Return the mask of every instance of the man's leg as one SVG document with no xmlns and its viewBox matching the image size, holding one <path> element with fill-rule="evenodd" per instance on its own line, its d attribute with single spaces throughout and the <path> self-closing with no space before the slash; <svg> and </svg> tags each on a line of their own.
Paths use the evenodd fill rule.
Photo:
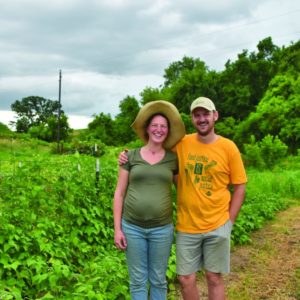
<svg viewBox="0 0 300 300">
<path fill-rule="evenodd" d="M 204 256 L 204 266 L 208 288 L 208 300 L 225 300 L 225 289 L 222 274 L 229 273 L 230 269 L 230 237 L 232 226 L 231 220 L 226 223 L 215 230 L 207 233 L 204 242 L 203 246 Z"/>
<path fill-rule="evenodd" d="M 176 239 L 176 267 L 181 288 L 182 295 L 184 300 L 199 300 L 199 293 L 196 282 L 196 275 L 197 271 L 201 269 L 202 265 L 202 244 L 203 234 L 190 234 L 179 232 L 177 232 Z"/>
<path fill-rule="evenodd" d="M 208 299 L 211 300 L 225 300 L 225 288 L 222 276 L 220 273 L 215 273 L 206 271 L 206 277 L 208 288 Z"/>
<path fill-rule="evenodd" d="M 184 300 L 200 300 L 199 293 L 196 283 L 196 273 L 191 273 L 193 274 L 185 275 L 179 275 L 179 280 L 181 287 L 181 292 Z"/>
</svg>

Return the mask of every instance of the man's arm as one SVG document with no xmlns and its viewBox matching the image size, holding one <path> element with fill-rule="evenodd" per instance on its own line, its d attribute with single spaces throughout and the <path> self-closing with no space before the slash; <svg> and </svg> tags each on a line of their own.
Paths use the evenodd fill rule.
<svg viewBox="0 0 300 300">
<path fill-rule="evenodd" d="M 233 186 L 233 188 L 234 190 L 232 195 L 229 210 L 230 220 L 234 223 L 238 215 L 244 200 L 245 196 L 246 184 L 237 184 Z"/>
</svg>

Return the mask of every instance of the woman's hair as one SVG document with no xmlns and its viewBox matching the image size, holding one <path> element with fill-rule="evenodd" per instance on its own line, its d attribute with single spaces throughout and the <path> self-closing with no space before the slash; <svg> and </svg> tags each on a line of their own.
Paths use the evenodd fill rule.
<svg viewBox="0 0 300 300">
<path fill-rule="evenodd" d="M 169 130 L 170 126 L 170 123 L 168 118 L 162 113 L 153 113 L 155 114 L 151 115 L 145 123 L 144 128 L 144 134 L 146 139 L 148 140 L 149 138 L 147 131 L 147 129 L 154 117 L 159 116 L 160 116 L 166 119 L 168 127 Z"/>
</svg>

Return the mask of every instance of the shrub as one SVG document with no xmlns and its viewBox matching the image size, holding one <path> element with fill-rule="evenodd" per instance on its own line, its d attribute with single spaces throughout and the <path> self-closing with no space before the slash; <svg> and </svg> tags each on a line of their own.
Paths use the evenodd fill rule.
<svg viewBox="0 0 300 300">
<path fill-rule="evenodd" d="M 265 136 L 260 142 L 256 142 L 255 138 L 252 134 L 250 144 L 244 144 L 244 153 L 243 157 L 246 165 L 251 166 L 257 168 L 261 170 L 266 168 L 267 169 L 272 169 L 280 160 L 286 156 L 288 148 L 277 136 L 274 137 L 270 135 Z"/>
</svg>

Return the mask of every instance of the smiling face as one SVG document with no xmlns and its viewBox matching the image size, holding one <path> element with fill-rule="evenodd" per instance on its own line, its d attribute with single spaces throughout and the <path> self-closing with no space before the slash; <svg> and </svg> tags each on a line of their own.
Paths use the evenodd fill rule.
<svg viewBox="0 0 300 300">
<path fill-rule="evenodd" d="M 148 136 L 149 141 L 156 143 L 163 143 L 166 139 L 168 137 L 169 129 L 168 121 L 164 116 L 160 115 L 155 115 L 150 121 L 148 126 L 147 127 L 146 131 Z"/>
<path fill-rule="evenodd" d="M 218 118 L 218 113 L 215 111 L 209 111 L 203 108 L 197 108 L 193 110 L 192 115 L 192 121 L 195 128 L 200 136 L 207 136 L 214 133 L 214 125 Z"/>
</svg>

